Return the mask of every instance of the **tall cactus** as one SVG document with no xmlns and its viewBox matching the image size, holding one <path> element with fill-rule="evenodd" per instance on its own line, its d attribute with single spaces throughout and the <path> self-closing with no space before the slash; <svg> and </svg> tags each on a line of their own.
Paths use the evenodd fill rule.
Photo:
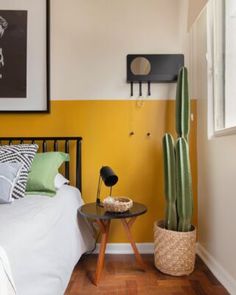
<svg viewBox="0 0 236 295">
<path fill-rule="evenodd" d="M 188 88 L 188 77 L 187 68 L 183 66 L 180 70 L 178 77 L 176 95 L 176 130 L 178 137 L 184 137 L 188 142 L 188 137 L 190 129 L 190 104 Z"/>
<path fill-rule="evenodd" d="M 183 232 L 191 230 L 191 224 L 193 208 L 192 186 L 192 182 L 190 165 L 188 141 L 190 126 L 190 104 L 188 90 L 188 77 L 187 70 L 184 66 L 180 71 L 178 76 L 176 98 L 176 130 L 178 138 L 175 146 L 173 138 L 170 134 L 165 134 L 163 141 L 164 164 L 165 182 L 166 210 L 166 214 L 165 225 L 167 229 L 174 230 L 183 231 Z"/>
<path fill-rule="evenodd" d="M 182 138 L 178 138 L 176 145 L 176 179 L 177 201 L 178 223 L 178 231 L 186 232 L 191 230 L 191 222 L 193 209 L 192 186 L 192 181 L 190 168 L 189 151 L 188 143 L 184 138 L 180 137 Z"/>
<path fill-rule="evenodd" d="M 163 139 L 164 163 L 165 183 L 165 191 L 166 201 L 167 207 L 166 205 L 165 223 L 165 227 L 170 230 L 177 230 L 177 221 L 176 200 L 176 180 L 175 159 L 175 150 L 173 137 L 169 134 L 166 134 Z"/>
</svg>

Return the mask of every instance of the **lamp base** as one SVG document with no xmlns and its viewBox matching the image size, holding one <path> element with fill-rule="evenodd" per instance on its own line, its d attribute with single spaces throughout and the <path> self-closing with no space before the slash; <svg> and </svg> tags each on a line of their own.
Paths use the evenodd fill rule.
<svg viewBox="0 0 236 295">
<path fill-rule="evenodd" d="M 104 206 L 100 199 L 98 197 L 96 200 L 96 205 L 101 207 L 105 207 Z"/>
</svg>

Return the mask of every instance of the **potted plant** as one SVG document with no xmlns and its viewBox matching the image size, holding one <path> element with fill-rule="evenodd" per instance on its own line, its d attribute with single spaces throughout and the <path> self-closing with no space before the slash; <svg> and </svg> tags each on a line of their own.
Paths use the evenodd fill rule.
<svg viewBox="0 0 236 295">
<path fill-rule="evenodd" d="M 164 168 L 166 212 L 164 221 L 155 222 L 154 227 L 154 243 L 155 265 L 161 272 L 172 275 L 180 276 L 189 274 L 194 270 L 195 258 L 196 230 L 191 222 L 193 213 L 193 204 L 192 181 L 190 165 L 188 138 L 189 140 L 190 118 L 190 103 L 188 91 L 188 77 L 187 68 L 181 68 L 178 76 L 176 96 L 176 130 L 178 137 L 175 143 L 171 134 L 165 134 L 163 140 Z"/>
</svg>

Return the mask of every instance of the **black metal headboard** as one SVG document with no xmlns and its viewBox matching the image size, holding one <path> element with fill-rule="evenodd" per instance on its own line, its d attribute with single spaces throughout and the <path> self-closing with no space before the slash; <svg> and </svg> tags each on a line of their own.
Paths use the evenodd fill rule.
<svg viewBox="0 0 236 295">
<path fill-rule="evenodd" d="M 76 186 L 82 193 L 82 189 L 81 162 L 81 147 L 82 137 L 0 137 L 0 145 L 10 144 L 37 143 L 39 146 L 40 150 L 43 152 L 47 152 L 49 149 L 53 151 L 61 151 L 70 154 L 70 148 L 71 144 L 75 144 L 76 169 L 75 173 L 76 177 Z M 65 165 L 65 177 L 70 180 L 70 162 L 66 162 Z"/>
</svg>

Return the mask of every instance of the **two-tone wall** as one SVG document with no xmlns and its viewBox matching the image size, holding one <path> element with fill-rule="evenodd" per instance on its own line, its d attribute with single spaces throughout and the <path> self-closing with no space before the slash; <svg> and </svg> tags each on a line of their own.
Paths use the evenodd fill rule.
<svg viewBox="0 0 236 295">
<path fill-rule="evenodd" d="M 121 0 L 117 1 L 103 0 L 52 0 L 51 23 L 51 78 L 52 94 L 51 113 L 42 115 L 13 115 L 0 114 L 1 125 L 0 136 L 31 136 L 62 136 L 77 135 L 83 137 L 83 196 L 86 202 L 95 201 L 99 169 L 103 165 L 109 165 L 115 170 L 119 177 L 119 181 L 114 188 L 114 195 L 126 195 L 137 201 L 145 203 L 148 207 L 148 213 L 144 216 L 139 218 L 134 226 L 134 236 L 137 242 L 152 242 L 152 230 L 154 221 L 163 217 L 164 211 L 162 147 L 162 136 L 167 130 L 174 133 L 175 115 L 174 105 L 175 91 L 175 84 L 162 84 L 152 85 L 152 98 L 138 98 L 135 91 L 135 97 L 131 100 L 129 96 L 130 91 L 129 86 L 126 82 L 126 55 L 130 53 L 185 53 L 185 39 L 187 16 L 186 0 Z M 191 139 L 191 155 L 194 187 L 195 209 L 197 205 L 196 124 L 196 101 L 192 101 L 192 108 L 193 117 Z M 127 242 L 124 233 L 119 224 L 115 222 L 112 228 L 111 242 Z M 102 195 L 104 196 L 109 192 L 103 186 Z M 197 210 L 195 210 L 194 222 L 197 223 Z M 134 136 L 128 136 L 133 130 Z M 152 134 L 149 138 L 146 133 Z"/>
</svg>

